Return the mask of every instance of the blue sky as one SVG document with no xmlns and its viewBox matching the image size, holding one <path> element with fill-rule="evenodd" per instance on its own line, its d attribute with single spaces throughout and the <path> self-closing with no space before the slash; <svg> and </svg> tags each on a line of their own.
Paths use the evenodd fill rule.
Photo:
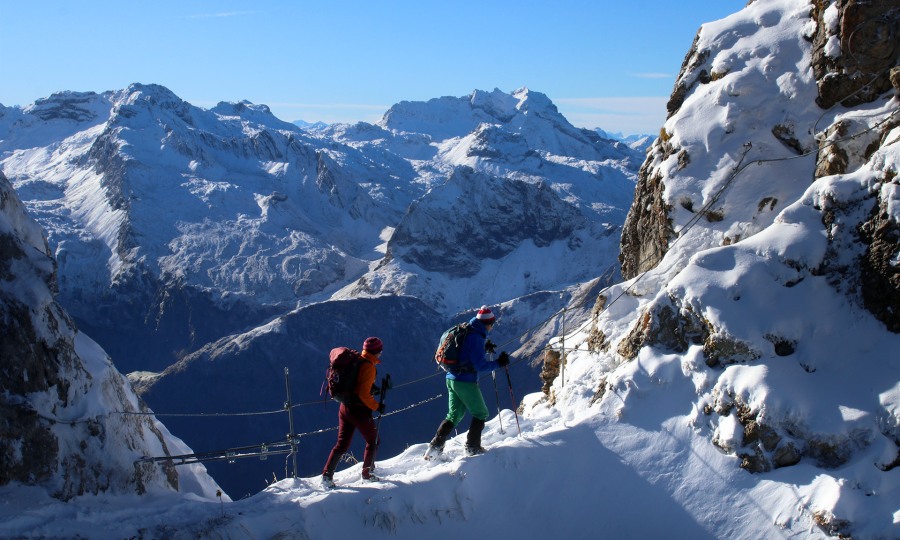
<svg viewBox="0 0 900 540">
<path fill-rule="evenodd" d="M 141 2 L 95 0 L 84 2 L 37 0 L 0 0 L 0 104 L 24 106 L 60 90 L 94 91 L 119 90 L 134 82 L 162 84 L 193 105 L 210 108 L 220 101 L 247 100 L 268 105 L 283 121 L 376 122 L 393 103 L 470 94 L 474 89 L 512 91 L 523 86 L 548 95 L 573 125 L 626 133 L 657 133 L 665 118 L 665 104 L 682 61 L 700 25 L 740 10 L 747 0 L 589 0 L 521 1 L 337 0 L 256 1 L 160 0 Z"/>
</svg>

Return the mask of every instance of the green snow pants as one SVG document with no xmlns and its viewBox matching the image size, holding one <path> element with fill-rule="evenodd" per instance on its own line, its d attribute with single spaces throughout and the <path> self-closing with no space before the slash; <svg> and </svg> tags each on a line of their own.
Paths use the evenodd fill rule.
<svg viewBox="0 0 900 540">
<path fill-rule="evenodd" d="M 477 382 L 463 382 L 447 378 L 446 382 L 448 390 L 449 400 L 449 412 L 445 418 L 455 426 L 461 422 L 467 410 L 476 419 L 483 421 L 487 420 L 489 412 L 479 386 Z"/>
</svg>

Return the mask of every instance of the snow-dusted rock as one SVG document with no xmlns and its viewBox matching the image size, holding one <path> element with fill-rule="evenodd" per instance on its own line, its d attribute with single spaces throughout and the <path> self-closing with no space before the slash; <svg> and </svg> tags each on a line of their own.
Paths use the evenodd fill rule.
<svg viewBox="0 0 900 540">
<path fill-rule="evenodd" d="M 176 471 L 173 465 L 134 465 L 135 460 L 146 455 L 166 455 L 191 451 L 151 415 L 136 396 L 127 380 L 115 369 L 106 353 L 91 339 L 77 330 L 69 316 L 54 299 L 56 265 L 39 225 L 27 215 L 6 177 L 0 172 L 0 317 L 3 339 L 0 348 L 0 417 L 3 421 L 0 442 L 0 485 L 19 484 L 42 487 L 53 497 L 66 500 L 85 494 L 112 493 L 123 494 L 181 490 L 212 498 L 217 487 L 201 465 Z"/>
</svg>

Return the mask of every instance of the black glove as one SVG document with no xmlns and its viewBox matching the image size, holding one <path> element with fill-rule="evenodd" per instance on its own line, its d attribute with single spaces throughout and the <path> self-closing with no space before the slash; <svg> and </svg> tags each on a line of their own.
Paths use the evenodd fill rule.
<svg viewBox="0 0 900 540">
<path fill-rule="evenodd" d="M 507 352 L 503 351 L 499 356 L 497 360 L 497 364 L 498 363 L 500 367 L 506 367 L 510 362 L 510 357 Z"/>
<path fill-rule="evenodd" d="M 496 348 L 496 344 L 495 344 L 489 340 L 487 340 L 485 344 L 485 351 L 492 354 L 494 353 Z"/>
<path fill-rule="evenodd" d="M 385 410 L 385 405 L 384 403 L 380 403 L 378 406 L 377 411 L 378 413 L 383 414 Z"/>
<path fill-rule="evenodd" d="M 373 384 L 370 390 L 370 395 L 375 396 L 380 396 L 381 392 L 381 388 L 374 384 Z"/>
</svg>

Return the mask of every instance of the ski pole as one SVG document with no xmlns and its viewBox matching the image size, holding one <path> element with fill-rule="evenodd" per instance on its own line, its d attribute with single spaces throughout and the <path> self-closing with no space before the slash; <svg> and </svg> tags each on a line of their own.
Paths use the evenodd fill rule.
<svg viewBox="0 0 900 540">
<path fill-rule="evenodd" d="M 502 421 L 501 410 L 499 400 L 499 394 L 496 379 L 496 375 L 494 369 L 491 372 L 495 394 L 495 398 L 497 406 L 498 418 L 500 429 L 500 434 L 506 434 L 503 428 Z M 490 361 L 493 361 L 493 354 L 492 352 L 488 354 Z"/>
<path fill-rule="evenodd" d="M 382 378 L 381 392 L 379 404 L 379 409 L 383 409 L 381 407 L 384 403 L 387 390 L 391 388 L 391 379 L 389 374 Z M 384 414 L 380 412 L 376 424 L 376 434 L 375 447 L 373 451 L 373 457 L 372 466 L 374 469 L 375 463 L 374 458 L 380 443 L 380 424 Z"/>
<path fill-rule="evenodd" d="M 508 365 L 505 367 L 509 388 L 512 403 L 517 425 L 519 435 L 521 435 L 521 429 L 519 424 L 519 420 L 517 410 L 516 400 L 513 391 Z"/>
</svg>

